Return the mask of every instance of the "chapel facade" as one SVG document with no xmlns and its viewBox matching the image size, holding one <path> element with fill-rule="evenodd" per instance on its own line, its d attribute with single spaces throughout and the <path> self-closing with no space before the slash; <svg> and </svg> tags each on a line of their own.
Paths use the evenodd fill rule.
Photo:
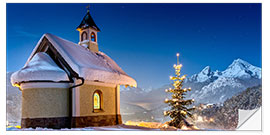
<svg viewBox="0 0 270 135">
<path fill-rule="evenodd" d="M 49 33 L 44 34 L 39 41 L 29 57 L 23 68 L 13 73 L 11 77 L 11 82 L 14 86 L 19 87 L 22 92 L 22 113 L 21 126 L 24 128 L 34 128 L 38 127 L 55 128 L 70 128 L 96 126 L 105 126 L 122 124 L 122 120 L 120 112 L 120 85 L 135 87 L 137 86 L 136 81 L 128 75 L 108 56 L 99 50 L 98 45 L 98 35 L 99 29 L 88 11 L 77 28 L 79 32 L 79 43 L 77 44 Z"/>
</svg>

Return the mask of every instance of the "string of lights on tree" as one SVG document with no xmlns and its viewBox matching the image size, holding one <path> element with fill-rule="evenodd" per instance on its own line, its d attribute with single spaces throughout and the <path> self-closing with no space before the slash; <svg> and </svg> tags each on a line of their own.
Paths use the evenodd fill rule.
<svg viewBox="0 0 270 135">
<path fill-rule="evenodd" d="M 170 110 L 164 111 L 164 116 L 168 116 L 172 118 L 172 120 L 168 122 L 169 127 L 170 126 L 173 126 L 179 128 L 180 128 L 186 124 L 187 122 L 186 120 L 188 117 L 193 118 L 193 116 L 191 112 L 195 109 L 195 106 L 191 107 L 188 106 L 190 106 L 194 103 L 194 99 L 185 99 L 185 96 L 188 91 L 191 91 L 191 88 L 181 88 L 183 87 L 183 83 L 186 77 L 186 75 L 181 76 L 181 73 L 180 73 L 182 66 L 182 64 L 179 64 L 179 53 L 176 54 L 177 58 L 177 64 L 173 66 L 175 70 L 175 74 L 174 76 L 170 76 L 170 80 L 173 80 L 173 89 L 171 88 L 165 90 L 165 92 L 170 93 L 171 93 L 171 99 L 166 98 L 164 102 L 168 104 L 170 106 Z"/>
</svg>

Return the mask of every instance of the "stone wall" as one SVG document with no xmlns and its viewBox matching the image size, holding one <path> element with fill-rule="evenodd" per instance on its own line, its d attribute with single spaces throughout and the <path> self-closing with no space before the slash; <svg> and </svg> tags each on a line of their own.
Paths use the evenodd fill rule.
<svg viewBox="0 0 270 135">
<path fill-rule="evenodd" d="M 56 117 L 54 118 L 23 118 L 21 121 L 21 127 L 24 128 L 36 128 L 36 127 L 51 128 L 57 129 L 64 128 L 69 128 L 71 126 L 70 123 L 70 118 L 68 117 Z"/>
<path fill-rule="evenodd" d="M 122 122 L 121 115 L 99 115 L 95 116 L 91 116 L 77 117 L 73 117 L 72 120 L 72 127 L 80 128 L 84 127 L 95 126 L 95 127 L 100 126 L 109 126 L 113 125 L 122 124 Z"/>
</svg>

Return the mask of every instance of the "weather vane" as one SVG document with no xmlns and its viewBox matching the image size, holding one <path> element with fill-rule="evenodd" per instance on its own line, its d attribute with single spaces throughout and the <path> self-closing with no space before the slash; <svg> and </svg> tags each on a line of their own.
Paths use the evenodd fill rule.
<svg viewBox="0 0 270 135">
<path fill-rule="evenodd" d="M 87 12 L 91 11 L 90 10 L 90 4 L 89 4 L 85 7 L 87 8 Z"/>
</svg>

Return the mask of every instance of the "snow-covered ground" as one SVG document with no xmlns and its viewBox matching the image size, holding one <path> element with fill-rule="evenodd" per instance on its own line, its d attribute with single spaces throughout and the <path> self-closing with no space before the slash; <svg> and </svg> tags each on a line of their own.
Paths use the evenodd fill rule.
<svg viewBox="0 0 270 135">
<path fill-rule="evenodd" d="M 50 131 L 54 130 L 65 131 L 147 131 L 145 130 L 157 131 L 166 130 L 166 129 L 150 128 L 143 127 L 139 126 L 134 126 L 121 124 L 121 125 L 110 126 L 98 127 L 93 127 L 77 128 L 73 128 L 69 129 L 67 128 L 59 129 L 43 128 L 35 128 L 37 129 L 31 128 L 19 128 L 11 127 L 7 128 L 7 131 Z M 172 129 L 167 129 L 169 130 L 171 130 Z"/>
</svg>

